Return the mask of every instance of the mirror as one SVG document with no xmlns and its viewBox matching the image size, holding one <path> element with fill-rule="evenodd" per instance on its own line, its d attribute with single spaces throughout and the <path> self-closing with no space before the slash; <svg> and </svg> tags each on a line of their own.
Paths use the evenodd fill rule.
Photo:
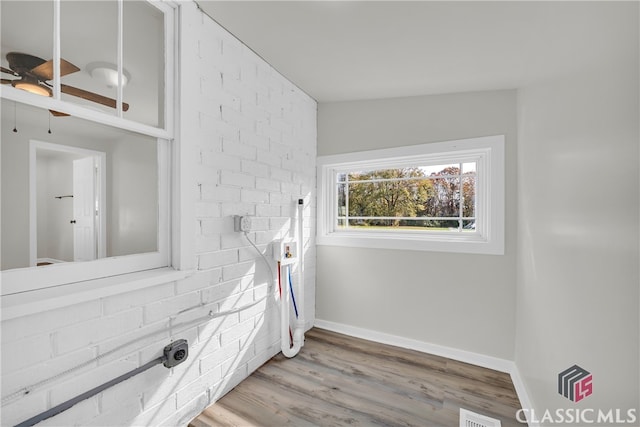
<svg viewBox="0 0 640 427">
<path fill-rule="evenodd" d="M 0 148 L 1 170 L 1 245 L 0 270 L 24 267 L 158 251 L 158 139 L 76 118 L 72 116 L 55 117 L 47 110 L 3 99 Z"/>
</svg>

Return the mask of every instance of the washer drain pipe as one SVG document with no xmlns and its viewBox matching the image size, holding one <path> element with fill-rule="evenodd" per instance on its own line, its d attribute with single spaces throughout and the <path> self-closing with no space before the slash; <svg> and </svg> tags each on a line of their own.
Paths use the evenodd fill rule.
<svg viewBox="0 0 640 427">
<path fill-rule="evenodd" d="M 296 317 L 295 325 L 291 329 L 290 322 L 290 310 L 293 287 L 291 283 L 282 287 L 284 292 L 281 295 L 281 352 L 288 358 L 294 357 L 300 350 L 304 343 L 304 293 L 303 270 L 304 247 L 303 236 L 303 214 L 304 200 L 299 198 L 297 206 L 297 228 L 296 232 L 297 248 L 298 296 L 297 316 Z M 289 269 L 292 265 L 280 266 L 280 267 Z M 287 280 L 291 280 L 289 274 L 287 274 Z M 294 330 L 290 339 L 290 330 Z M 283 274 L 278 274 L 281 279 Z"/>
</svg>

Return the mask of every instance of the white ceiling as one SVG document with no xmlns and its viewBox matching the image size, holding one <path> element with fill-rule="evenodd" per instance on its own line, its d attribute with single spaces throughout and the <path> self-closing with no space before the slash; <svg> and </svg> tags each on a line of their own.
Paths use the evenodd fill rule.
<svg viewBox="0 0 640 427">
<path fill-rule="evenodd" d="M 633 3 L 585 2 L 381 1 L 227 1 L 196 0 L 204 11 L 307 93 L 320 102 L 394 97 L 522 87 L 533 82 L 561 75 L 569 75 L 583 67 L 593 67 L 625 54 L 623 38 L 629 35 L 616 30 L 618 22 L 639 18 L 629 11 Z"/>
</svg>

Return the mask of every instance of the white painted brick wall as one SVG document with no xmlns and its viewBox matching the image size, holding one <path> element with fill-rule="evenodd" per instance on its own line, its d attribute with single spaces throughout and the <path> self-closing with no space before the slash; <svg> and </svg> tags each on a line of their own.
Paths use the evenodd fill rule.
<svg viewBox="0 0 640 427">
<path fill-rule="evenodd" d="M 234 233 L 232 215 L 255 215 L 255 229 L 248 233 L 268 259 L 272 259 L 272 239 L 292 236 L 297 198 L 304 197 L 305 307 L 308 328 L 313 324 L 315 281 L 315 199 L 316 103 L 197 9 L 194 3 L 182 2 L 182 42 L 183 100 L 181 143 L 193 151 L 195 161 L 187 175 L 194 176 L 195 247 L 197 271 L 184 279 L 9 320 L 2 322 L 2 425 L 13 425 L 161 355 L 163 347 L 174 339 L 187 338 L 190 346 L 188 361 L 170 370 L 158 365 L 40 424 L 45 425 L 184 425 L 279 351 L 279 317 L 269 270 L 241 233 Z M 265 296 L 269 297 L 251 307 L 226 316 L 206 319 L 207 315 L 253 303 Z M 37 385 L 26 394 L 19 393 L 22 387 Z M 68 375 L 64 371 L 83 365 Z M 11 346 L 21 351 L 5 351 Z"/>
</svg>

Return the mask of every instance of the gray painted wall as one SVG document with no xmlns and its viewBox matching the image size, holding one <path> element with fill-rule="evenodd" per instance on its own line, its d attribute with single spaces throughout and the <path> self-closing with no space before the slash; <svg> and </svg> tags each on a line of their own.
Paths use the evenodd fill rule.
<svg viewBox="0 0 640 427">
<path fill-rule="evenodd" d="M 316 318 L 486 355 L 512 360 L 514 356 L 516 267 L 516 92 L 508 90 L 379 100 L 318 104 L 318 156 L 499 134 L 506 136 L 506 235 L 505 256 L 481 255 L 318 246 L 317 263 Z"/>
<path fill-rule="evenodd" d="M 618 18 L 599 28 L 611 43 L 611 58 L 570 75 L 529 86 L 519 91 L 518 206 L 518 274 L 516 348 L 516 362 L 539 414 L 556 408 L 635 409 L 640 411 L 639 350 L 639 164 L 638 3 L 627 3 L 619 12 Z M 557 393 L 557 374 L 575 363 L 593 374 L 593 394 L 578 403 L 571 402 Z M 636 413 L 635 426 L 640 421 L 640 414 Z"/>
</svg>

